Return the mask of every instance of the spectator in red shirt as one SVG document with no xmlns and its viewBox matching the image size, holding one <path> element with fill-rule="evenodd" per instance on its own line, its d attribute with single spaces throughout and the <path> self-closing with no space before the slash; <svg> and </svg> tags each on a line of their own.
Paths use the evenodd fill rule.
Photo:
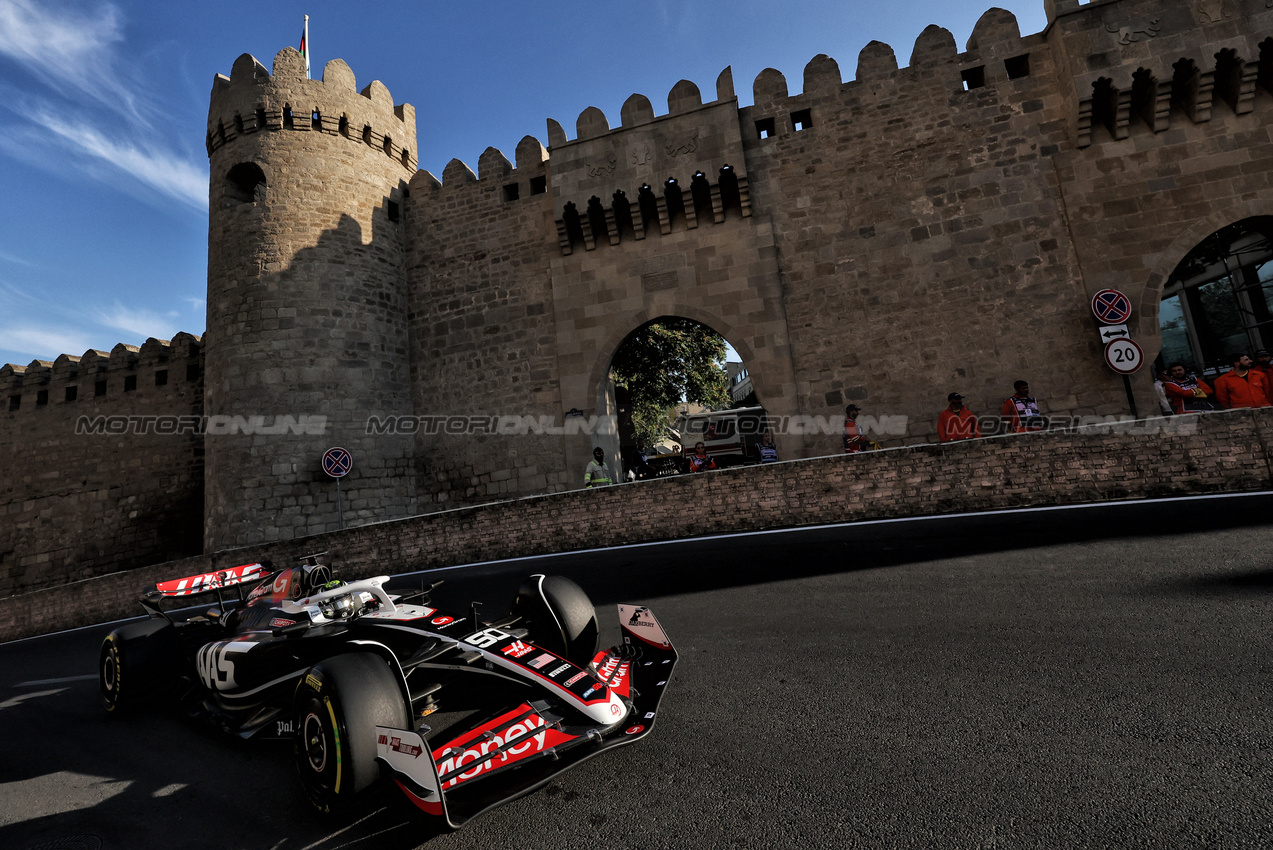
<svg viewBox="0 0 1273 850">
<path fill-rule="evenodd" d="M 857 453 L 865 451 L 868 447 L 867 441 L 861 428 L 857 424 L 856 420 L 861 408 L 853 404 L 846 406 L 844 429 L 844 453 Z"/>
<path fill-rule="evenodd" d="M 1229 357 L 1234 369 L 1217 378 L 1214 383 L 1216 398 L 1224 409 L 1268 407 L 1273 404 L 1270 400 L 1270 389 L 1261 373 L 1252 369 L 1253 360 L 1243 352 Z"/>
<path fill-rule="evenodd" d="M 948 408 L 940 412 L 938 422 L 938 434 L 940 442 L 945 442 L 981 438 L 981 432 L 976 418 L 970 410 L 963 405 L 963 396 L 956 392 L 948 394 Z"/>
<path fill-rule="evenodd" d="M 1182 363 L 1172 363 L 1168 371 L 1168 377 L 1163 383 L 1163 390 L 1170 402 L 1174 413 L 1178 415 L 1186 413 L 1203 412 L 1215 410 L 1208 398 L 1214 395 L 1213 388 L 1203 380 L 1188 372 Z"/>
</svg>

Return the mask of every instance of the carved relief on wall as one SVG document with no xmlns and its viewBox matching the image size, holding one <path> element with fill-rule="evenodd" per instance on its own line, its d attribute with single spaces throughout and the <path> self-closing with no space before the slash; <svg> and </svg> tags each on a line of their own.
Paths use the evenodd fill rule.
<svg viewBox="0 0 1273 850">
<path fill-rule="evenodd" d="M 1193 6 L 1196 21 L 1201 25 L 1216 23 L 1234 17 L 1237 13 L 1233 0 L 1194 0 Z M 1266 0 L 1266 8 L 1273 8 L 1273 2 Z"/>
<path fill-rule="evenodd" d="M 678 144 L 676 143 L 666 144 L 664 147 L 667 154 L 673 157 L 684 154 L 691 153 L 697 150 L 699 131 L 696 129 L 687 141 Z"/>
<path fill-rule="evenodd" d="M 598 177 L 604 174 L 612 174 L 617 166 L 617 155 L 611 154 L 606 157 L 605 164 L 599 165 L 595 165 L 589 161 L 585 163 L 586 174 L 590 177 Z"/>
<path fill-rule="evenodd" d="M 650 161 L 651 151 L 649 144 L 644 144 L 639 151 L 637 150 L 632 151 L 631 156 L 633 165 L 638 166 L 645 165 Z M 1273 0 L 1268 1 L 1273 2 Z"/>
<path fill-rule="evenodd" d="M 1118 44 L 1126 45 L 1156 36 L 1161 28 L 1160 19 L 1155 18 L 1137 24 L 1133 24 L 1116 28 L 1111 28 L 1106 24 L 1106 31 L 1118 35 Z M 1199 4 L 1204 0 L 1198 0 Z"/>
</svg>

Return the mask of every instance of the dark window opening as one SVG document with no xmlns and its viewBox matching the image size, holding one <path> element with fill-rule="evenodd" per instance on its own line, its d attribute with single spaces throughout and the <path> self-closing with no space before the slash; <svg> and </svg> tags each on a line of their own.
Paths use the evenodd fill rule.
<svg viewBox="0 0 1273 850">
<path fill-rule="evenodd" d="M 737 176 L 731 166 L 726 163 L 719 172 L 719 182 L 722 206 L 722 210 L 735 209 L 741 211 L 741 195 Z"/>
<path fill-rule="evenodd" d="M 1223 100 L 1236 113 L 1240 98 L 1241 86 L 1244 69 L 1244 63 L 1237 58 L 1236 52 L 1232 49 L 1223 49 L 1216 54 L 1215 89 L 1216 96 Z"/>
<path fill-rule="evenodd" d="M 65 402 L 73 402 L 77 400 L 78 390 L 78 386 L 69 386 L 65 388 Z"/>
<path fill-rule="evenodd" d="M 216 137 L 219 144 L 223 145 L 226 140 L 224 128 L 223 124 L 218 121 Z"/>
<path fill-rule="evenodd" d="M 1198 71 L 1193 61 L 1187 58 L 1177 61 L 1173 66 L 1173 74 L 1171 100 L 1173 105 L 1178 107 L 1192 120 L 1195 113 L 1199 87 L 1199 76 Z"/>
<path fill-rule="evenodd" d="M 124 391 L 127 392 L 136 391 L 137 379 L 135 375 L 129 375 L 124 377 Z"/>
<path fill-rule="evenodd" d="M 568 202 L 563 209 L 563 222 L 565 226 L 570 245 L 578 244 L 582 244 L 584 240 L 580 217 L 574 202 Z"/>
<path fill-rule="evenodd" d="M 1019 79 L 1029 76 L 1030 70 L 1029 54 L 1024 54 L 1019 56 L 1008 58 L 1004 62 L 1006 72 L 1009 79 Z"/>
<path fill-rule="evenodd" d="M 1157 81 L 1150 70 L 1140 68 L 1133 75 L 1133 82 L 1130 109 L 1131 115 L 1137 117 L 1152 129 L 1155 125 L 1157 102 Z"/>
<path fill-rule="evenodd" d="M 259 166 L 254 163 L 239 163 L 232 167 L 225 178 L 225 197 L 229 203 L 253 203 L 264 200 L 265 194 L 266 182 L 264 173 Z"/>
<path fill-rule="evenodd" d="M 704 173 L 699 172 L 694 175 L 691 184 L 691 196 L 697 218 L 712 217 L 711 189 Z"/>
<path fill-rule="evenodd" d="M 392 156 L 392 140 L 389 135 L 385 135 L 383 139 L 383 149 L 386 154 Z"/>
<path fill-rule="evenodd" d="M 241 115 L 236 114 L 233 121 L 236 135 L 243 135 L 244 131 L 244 123 Z"/>
<path fill-rule="evenodd" d="M 94 391 L 95 397 L 104 397 L 107 393 L 107 382 L 103 380 L 95 382 Z"/>
<path fill-rule="evenodd" d="M 755 122 L 758 138 L 763 139 L 771 138 L 776 135 L 775 126 L 775 119 L 771 117 L 769 118 L 760 119 Z"/>
<path fill-rule="evenodd" d="M 1261 42 L 1259 46 L 1259 54 L 1257 78 L 1257 85 L 1272 93 L 1273 93 L 1273 37 Z"/>
<path fill-rule="evenodd" d="M 508 202 L 517 201 L 520 196 L 519 183 L 511 183 L 503 186 L 503 201 Z"/>
<path fill-rule="evenodd" d="M 963 83 L 964 90 L 968 91 L 986 86 L 985 70 L 984 66 L 978 66 L 961 71 L 961 76 Z"/>
<path fill-rule="evenodd" d="M 401 162 L 404 167 L 410 167 L 410 154 L 409 149 L 403 148 L 401 154 Z"/>
<path fill-rule="evenodd" d="M 790 116 L 793 128 L 797 132 L 806 130 L 812 127 L 811 114 L 811 110 L 807 109 L 791 113 Z"/>
<path fill-rule="evenodd" d="M 48 404 L 48 399 L 49 395 L 48 390 L 38 390 L 36 398 L 36 406 L 44 406 Z"/>
<path fill-rule="evenodd" d="M 21 401 L 21 395 L 14 395 L 9 397 L 9 404 L 8 408 L 10 412 L 19 410 Z"/>
<path fill-rule="evenodd" d="M 283 125 L 284 129 L 294 129 L 294 119 L 292 109 L 289 104 L 284 106 L 283 113 Z"/>
<path fill-rule="evenodd" d="M 186 368 L 186 381 L 197 381 L 200 376 L 200 368 L 198 364 L 188 364 Z"/>
<path fill-rule="evenodd" d="M 614 193 L 612 207 L 615 220 L 616 229 L 622 240 L 625 236 L 635 238 L 635 226 L 630 203 L 627 199 L 624 191 L 619 190 Z"/>
<path fill-rule="evenodd" d="M 321 112 L 317 110 L 314 110 L 311 115 L 311 127 L 313 130 L 320 131 L 322 130 L 322 119 Z"/>
<path fill-rule="evenodd" d="M 265 110 L 259 107 L 256 111 L 256 130 L 265 130 L 267 122 Z"/>
<path fill-rule="evenodd" d="M 666 200 L 669 226 L 673 225 L 676 220 L 685 218 L 685 202 L 682 190 L 675 178 L 669 178 L 664 185 L 664 196 Z"/>
<path fill-rule="evenodd" d="M 643 221 L 643 228 L 648 231 L 659 227 L 659 216 L 657 202 L 652 189 L 648 184 L 643 184 L 638 193 L 638 208 Z"/>
<path fill-rule="evenodd" d="M 587 213 L 589 222 L 594 239 L 604 236 L 608 237 L 608 231 L 606 220 L 605 213 L 600 200 L 596 195 L 590 198 L 587 209 Z"/>
<path fill-rule="evenodd" d="M 155 386 L 166 386 L 168 382 L 168 370 L 157 370 L 155 373 Z"/>
<path fill-rule="evenodd" d="M 391 222 L 396 223 L 400 221 L 400 206 L 398 202 L 391 200 L 387 202 L 386 209 L 388 220 Z"/>
<path fill-rule="evenodd" d="M 531 195 L 537 195 L 546 193 L 547 189 L 547 180 L 546 176 L 536 176 L 531 178 L 529 183 Z"/>
<path fill-rule="evenodd" d="M 1117 114 L 1118 92 L 1109 78 L 1102 77 L 1093 83 L 1092 108 L 1092 126 L 1098 125 L 1105 126 L 1111 137 L 1114 137 Z"/>
<path fill-rule="evenodd" d="M 347 138 L 350 136 L 349 123 L 347 115 L 342 115 L 338 123 L 338 130 L 339 134 Z"/>
<path fill-rule="evenodd" d="M 372 144 L 372 131 L 370 125 L 364 125 L 362 132 L 362 140 L 365 144 L 370 145 Z"/>
</svg>

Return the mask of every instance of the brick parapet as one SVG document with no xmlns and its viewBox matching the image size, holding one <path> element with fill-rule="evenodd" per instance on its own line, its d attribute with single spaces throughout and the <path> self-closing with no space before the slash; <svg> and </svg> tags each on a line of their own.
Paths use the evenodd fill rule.
<svg viewBox="0 0 1273 850">
<path fill-rule="evenodd" d="M 1273 431 L 1273 410 L 1216 413 L 1197 419 L 1196 430 L 1173 430 L 1182 420 L 1154 420 L 1068 432 L 1015 435 L 953 444 L 916 446 L 850 456 L 834 456 L 488 504 L 175 561 L 0 600 L 0 641 L 134 615 L 137 592 L 156 581 L 267 558 L 282 565 L 311 552 L 326 551 L 328 560 L 344 578 L 405 572 L 489 560 L 724 533 L 974 511 L 1263 490 L 1273 487 L 1273 463 L 1268 448 Z"/>
</svg>

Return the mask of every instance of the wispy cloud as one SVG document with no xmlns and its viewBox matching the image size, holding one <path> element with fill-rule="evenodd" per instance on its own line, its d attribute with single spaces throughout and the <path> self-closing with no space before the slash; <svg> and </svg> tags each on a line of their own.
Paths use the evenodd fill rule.
<svg viewBox="0 0 1273 850">
<path fill-rule="evenodd" d="M 178 146 L 164 143 L 162 130 L 147 117 L 158 113 L 129 61 L 121 59 L 124 19 L 117 8 L 108 4 L 75 9 L 64 3 L 23 0 L 0 0 L 0 58 L 18 64 L 32 80 L 22 87 L 0 86 L 9 118 L 0 129 L 0 148 L 9 156 L 63 176 L 69 174 L 105 182 L 144 199 L 168 199 L 202 212 L 207 206 L 207 174 L 205 162 L 177 152 Z"/>
<path fill-rule="evenodd" d="M 35 123 L 56 135 L 62 144 L 119 170 L 122 174 L 132 178 L 161 193 L 197 209 L 206 209 L 208 201 L 208 176 L 205 168 L 168 151 L 118 142 L 107 137 L 89 125 L 66 120 L 48 111 L 38 111 L 30 117 Z"/>
<path fill-rule="evenodd" d="M 0 326 L 0 350 L 16 354 L 17 358 L 0 358 L 6 362 L 13 359 L 20 361 L 17 365 L 24 365 L 35 359 L 52 360 L 62 353 L 78 356 L 92 347 L 91 339 L 79 331 L 65 328 L 28 325 Z"/>
<path fill-rule="evenodd" d="M 132 334 L 142 339 L 153 337 L 161 339 L 171 339 L 179 329 L 180 315 L 176 310 L 163 313 L 128 307 L 117 303 L 108 311 L 99 312 L 96 318 L 103 325 Z"/>
<path fill-rule="evenodd" d="M 113 109 L 137 115 L 137 102 L 131 86 L 120 78 L 113 46 L 123 40 L 120 12 L 112 4 L 104 4 L 82 11 L 54 3 L 35 3 L 28 0 L 0 0 L 0 54 L 7 56 L 26 68 L 31 74 L 67 95 L 79 92 Z"/>
</svg>

